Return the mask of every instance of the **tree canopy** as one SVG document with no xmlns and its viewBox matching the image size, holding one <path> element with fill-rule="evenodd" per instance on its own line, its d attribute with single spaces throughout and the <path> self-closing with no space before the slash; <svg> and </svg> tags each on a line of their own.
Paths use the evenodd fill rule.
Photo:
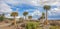
<svg viewBox="0 0 60 29">
<path fill-rule="evenodd" d="M 43 8 L 46 10 L 49 10 L 51 7 L 52 6 L 46 5 L 45 4 Z"/>
</svg>

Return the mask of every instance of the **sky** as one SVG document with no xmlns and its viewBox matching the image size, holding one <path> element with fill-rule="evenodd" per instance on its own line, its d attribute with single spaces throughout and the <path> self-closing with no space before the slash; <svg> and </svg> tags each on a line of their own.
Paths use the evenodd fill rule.
<svg viewBox="0 0 60 29">
<path fill-rule="evenodd" d="M 60 0 L 0 0 L 0 14 L 5 13 L 5 16 L 9 18 L 12 16 L 10 16 L 11 12 L 17 11 L 19 13 L 19 17 L 18 15 L 17 18 L 21 17 L 25 17 L 23 16 L 23 12 L 27 11 L 29 14 L 27 16 L 31 15 L 33 18 L 37 18 L 36 19 L 41 17 L 43 11 L 44 13 L 45 11 L 43 8 L 44 5 L 50 5 L 51 7 L 51 8 L 48 12 L 48 18 L 59 19 L 60 17 Z"/>
</svg>

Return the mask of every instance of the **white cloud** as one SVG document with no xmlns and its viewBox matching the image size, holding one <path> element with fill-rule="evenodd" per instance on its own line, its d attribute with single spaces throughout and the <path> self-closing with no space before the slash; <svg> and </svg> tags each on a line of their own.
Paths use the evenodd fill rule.
<svg viewBox="0 0 60 29">
<path fill-rule="evenodd" d="M 60 15 L 60 8 L 58 7 L 56 8 L 54 8 L 49 11 L 48 12 L 50 16 L 52 16 L 55 15 L 53 16 Z"/>
<path fill-rule="evenodd" d="M 31 0 L 30 3 L 31 4 L 35 6 L 39 6 L 39 0 Z"/>
<path fill-rule="evenodd" d="M 59 2 L 60 4 L 60 0 L 32 0 L 31 4 L 32 3 L 33 4 L 34 2 L 34 5 L 39 5 L 37 6 L 44 5 L 53 5 L 60 6 Z"/>
<path fill-rule="evenodd" d="M 36 16 L 41 16 L 41 12 L 38 10 L 34 10 L 34 12 L 30 14 L 33 16 L 38 15 Z"/>
<path fill-rule="evenodd" d="M 40 3 L 41 4 L 46 5 L 44 4 L 53 5 L 57 5 L 60 1 L 60 0 L 41 0 Z"/>
<path fill-rule="evenodd" d="M 2 0 L 0 2 L 0 14 L 5 13 L 9 13 L 9 14 L 6 14 L 6 17 L 10 17 L 10 13 L 13 12 L 12 11 L 11 7 L 8 5 Z"/>
<path fill-rule="evenodd" d="M 16 0 L 5 0 L 3 1 L 9 4 L 16 5 L 18 5 L 20 2 Z"/>
<path fill-rule="evenodd" d="M 56 13 L 56 12 L 59 13 L 60 13 L 60 8 L 55 8 L 51 10 Z"/>
<path fill-rule="evenodd" d="M 2 1 L 1 0 L 0 7 L 0 13 L 8 13 L 12 12 L 12 9 L 9 7 L 11 6 L 9 6 L 5 3 Z"/>
<path fill-rule="evenodd" d="M 43 13 L 38 10 L 34 10 L 34 11 L 28 14 L 29 15 L 33 16 L 33 19 L 38 19 L 42 14 Z"/>
<path fill-rule="evenodd" d="M 60 4 L 60 0 L 3 0 L 6 2 L 10 4 L 16 5 L 21 4 L 28 4 L 36 6 L 45 5 L 46 4 L 51 5 L 55 5 L 60 6 L 59 2 Z"/>
</svg>

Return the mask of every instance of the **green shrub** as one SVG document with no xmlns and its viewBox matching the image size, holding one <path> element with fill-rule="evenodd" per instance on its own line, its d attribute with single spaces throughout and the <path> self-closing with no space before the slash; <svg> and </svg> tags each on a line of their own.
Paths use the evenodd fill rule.
<svg viewBox="0 0 60 29">
<path fill-rule="evenodd" d="M 27 23 L 25 29 L 36 29 L 37 26 L 38 25 L 32 22 L 28 22 L 30 23 Z"/>
<path fill-rule="evenodd" d="M 4 17 L 2 15 L 0 18 L 0 22 L 4 20 Z"/>
</svg>

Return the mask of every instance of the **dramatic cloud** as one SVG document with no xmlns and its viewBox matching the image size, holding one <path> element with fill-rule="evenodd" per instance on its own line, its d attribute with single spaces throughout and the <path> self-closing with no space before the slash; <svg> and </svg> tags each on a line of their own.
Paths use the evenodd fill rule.
<svg viewBox="0 0 60 29">
<path fill-rule="evenodd" d="M 15 5 L 25 4 L 29 4 L 35 6 L 39 6 L 47 4 L 50 5 L 55 5 L 60 6 L 59 2 L 60 4 L 60 0 L 4 0 L 5 2 L 10 4 Z"/>
<path fill-rule="evenodd" d="M 53 8 L 50 11 L 48 11 L 48 15 L 52 16 L 53 15 L 53 16 L 60 15 L 60 8 L 59 7 L 60 7 L 60 0 L 0 0 L 0 13 L 9 13 L 12 12 L 12 9 L 11 8 L 13 8 L 14 10 L 17 9 L 17 7 L 20 7 L 18 9 L 22 8 L 22 9 L 27 9 L 27 10 L 24 11 L 28 11 L 28 12 L 33 11 L 32 13 L 29 14 L 29 15 L 31 14 L 32 16 L 36 16 L 37 15 L 40 16 L 41 15 L 41 12 L 39 11 L 41 8 L 40 7 L 44 5 L 50 5 L 51 7 L 56 6 L 57 8 Z M 38 10 L 34 10 L 34 9 L 38 9 Z M 28 8 L 30 8 L 28 9 Z M 43 11 L 41 10 L 41 11 Z M 8 4 L 8 5 L 7 4 Z M 14 7 L 14 8 L 13 7 Z M 39 9 L 38 8 L 39 8 Z M 30 9 L 31 9 L 31 10 Z M 8 16 L 9 16 L 9 15 Z"/>
<path fill-rule="evenodd" d="M 7 5 L 7 4 L 2 1 L 0 3 L 0 13 L 8 13 L 12 12 L 12 11 L 11 7 Z"/>
</svg>

